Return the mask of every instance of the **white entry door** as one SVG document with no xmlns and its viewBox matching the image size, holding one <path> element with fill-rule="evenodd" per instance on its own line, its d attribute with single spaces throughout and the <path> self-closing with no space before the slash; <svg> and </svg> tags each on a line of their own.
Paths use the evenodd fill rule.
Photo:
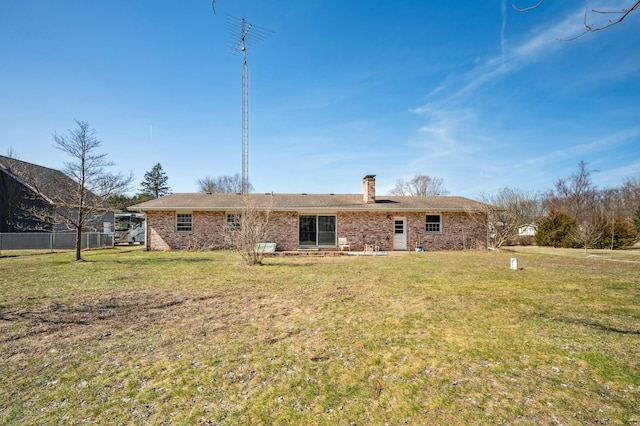
<svg viewBox="0 0 640 426">
<path fill-rule="evenodd" d="M 402 217 L 394 217 L 394 244 L 393 246 L 394 250 L 407 250 L 407 241 L 406 222 L 406 218 Z"/>
</svg>

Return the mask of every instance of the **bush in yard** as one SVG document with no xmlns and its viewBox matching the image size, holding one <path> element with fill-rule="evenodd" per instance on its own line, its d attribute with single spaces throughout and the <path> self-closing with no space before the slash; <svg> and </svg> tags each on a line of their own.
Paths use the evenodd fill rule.
<svg viewBox="0 0 640 426">
<path fill-rule="evenodd" d="M 508 240 L 507 241 L 506 245 L 511 246 L 529 246 L 534 244 L 535 240 L 535 236 L 529 235 L 517 235 L 513 237 L 512 237 Z"/>
<path fill-rule="evenodd" d="M 227 226 L 225 237 L 227 244 L 240 254 L 247 266 L 261 265 L 264 257 L 264 251 L 258 246 L 262 243 L 266 242 L 267 233 L 270 215 L 270 206 L 266 208 L 256 206 L 250 201 L 248 197 L 244 197 L 244 207 L 239 211 L 235 213 L 227 215 Z"/>
<path fill-rule="evenodd" d="M 538 224 L 538 229 L 535 238 L 536 244 L 540 246 L 549 246 L 567 248 L 575 248 L 580 246 L 571 237 L 572 233 L 577 227 L 577 222 L 567 213 L 563 211 L 558 211 L 550 213 L 550 215 L 540 220 Z"/>
<path fill-rule="evenodd" d="M 607 231 L 604 235 L 603 242 L 603 248 L 608 248 L 619 249 L 619 248 L 631 245 L 636 241 L 638 235 L 633 225 L 624 219 L 619 217 L 616 217 L 613 223 L 613 228 L 610 224 Z"/>
</svg>

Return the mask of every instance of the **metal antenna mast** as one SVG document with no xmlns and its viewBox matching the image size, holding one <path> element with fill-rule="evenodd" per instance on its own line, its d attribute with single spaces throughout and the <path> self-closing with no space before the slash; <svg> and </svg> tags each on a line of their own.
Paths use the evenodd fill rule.
<svg viewBox="0 0 640 426">
<path fill-rule="evenodd" d="M 236 55 L 238 51 L 243 51 L 242 82 L 242 174 L 241 191 L 243 195 L 249 192 L 248 163 L 249 121 L 249 73 L 247 61 L 247 45 L 253 42 L 258 42 L 267 38 L 271 35 L 271 31 L 245 23 L 245 17 L 239 19 L 240 33 L 234 28 L 237 22 L 236 18 L 227 17 L 227 26 L 234 37 L 235 43 L 232 47 L 232 53 Z"/>
</svg>

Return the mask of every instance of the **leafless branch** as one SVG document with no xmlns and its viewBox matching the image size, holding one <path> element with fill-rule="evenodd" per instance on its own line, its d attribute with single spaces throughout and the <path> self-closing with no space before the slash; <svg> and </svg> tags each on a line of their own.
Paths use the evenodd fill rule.
<svg viewBox="0 0 640 426">
<path fill-rule="evenodd" d="M 571 38 L 558 38 L 557 41 L 573 41 L 589 33 L 600 31 L 620 23 L 632 12 L 640 8 L 640 0 L 639 0 L 630 8 L 617 11 L 604 11 L 593 9 L 591 11 L 592 13 L 603 14 L 611 14 L 620 15 L 619 19 L 609 20 L 607 24 L 598 26 L 593 24 L 588 24 L 587 20 L 589 12 L 588 8 L 585 8 L 584 18 L 583 22 L 585 29 L 585 31 Z M 540 0 L 535 5 L 522 8 L 517 7 L 515 4 L 512 4 L 513 9 L 519 12 L 526 12 L 537 8 L 543 4 L 544 0 Z"/>
<path fill-rule="evenodd" d="M 482 195 L 482 202 L 486 204 L 483 210 L 487 221 L 484 224 L 487 228 L 489 239 L 489 246 L 498 249 L 514 237 L 517 237 L 521 227 L 536 223 L 542 216 L 542 206 L 539 193 L 529 192 L 514 188 L 503 188 L 495 195 L 490 196 Z M 476 215 L 475 219 L 481 222 L 486 219 L 481 215 Z M 478 212 L 468 211 L 470 215 Z"/>
<path fill-rule="evenodd" d="M 240 174 L 236 174 L 234 175 L 225 175 L 212 178 L 208 176 L 197 180 L 196 184 L 198 185 L 200 192 L 213 193 L 242 193 L 242 180 Z M 248 190 L 250 193 L 254 189 L 252 184 L 248 182 Z"/>
<path fill-rule="evenodd" d="M 36 205 L 29 209 L 31 214 L 42 222 L 65 226 L 76 231 L 76 260 L 81 260 L 81 237 L 84 227 L 90 227 L 108 212 L 114 210 L 106 201 L 110 196 L 127 190 L 134 176 L 130 175 L 108 173 L 104 169 L 114 164 L 105 159 L 106 155 L 94 152 L 101 146 L 102 142 L 96 138 L 96 131 L 90 127 L 88 123 L 76 120 L 77 127 L 62 134 L 53 133 L 55 147 L 72 157 L 73 161 L 65 163 L 64 173 L 56 172 L 41 173 L 41 168 L 30 167 L 28 173 L 32 175 L 27 179 L 33 195 L 43 201 L 43 205 Z"/>
<path fill-rule="evenodd" d="M 266 242 L 268 228 L 271 212 L 271 206 L 262 207 L 258 205 L 245 195 L 243 199 L 244 206 L 241 210 L 234 214 L 234 221 L 228 222 L 225 237 L 227 244 L 241 255 L 246 265 L 250 266 L 263 264 L 264 251 L 260 244 Z"/>
<path fill-rule="evenodd" d="M 593 9 L 591 11 L 592 13 L 605 14 L 619 14 L 621 15 L 618 19 L 614 20 L 609 20 L 607 24 L 599 26 L 587 23 L 588 9 L 585 7 L 584 20 L 583 22 L 585 27 L 585 31 L 577 36 L 567 39 L 557 39 L 560 41 L 572 41 L 578 39 L 586 34 L 595 32 L 603 30 L 612 26 L 618 24 L 624 20 L 630 13 L 640 7 L 640 0 L 639 0 L 629 9 L 624 9 L 620 11 L 601 11 Z"/>
<path fill-rule="evenodd" d="M 518 8 L 520 7 L 515 6 L 515 4 L 512 4 L 512 8 L 518 12 L 523 12 L 531 10 L 539 7 L 544 1 L 545 0 L 540 0 L 538 3 L 532 6 L 523 8 Z"/>
<path fill-rule="evenodd" d="M 444 180 L 440 178 L 426 175 L 417 175 L 409 181 L 407 182 L 401 179 L 397 181 L 396 186 L 389 191 L 389 195 L 406 196 L 440 196 L 449 194 L 444 185 Z"/>
<path fill-rule="evenodd" d="M 603 218 L 597 217 L 592 220 L 579 225 L 569 233 L 569 238 L 583 247 L 586 255 L 587 254 L 590 247 L 595 247 L 602 237 L 604 232 L 604 227 L 606 223 Z"/>
</svg>

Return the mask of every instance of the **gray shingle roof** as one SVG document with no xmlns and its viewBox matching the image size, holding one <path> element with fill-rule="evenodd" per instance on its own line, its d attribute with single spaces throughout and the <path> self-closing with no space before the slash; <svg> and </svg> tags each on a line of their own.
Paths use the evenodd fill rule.
<svg viewBox="0 0 640 426">
<path fill-rule="evenodd" d="M 248 205 L 267 208 L 273 211 L 441 211 L 458 212 L 486 210 L 486 204 L 462 197 L 454 196 L 413 197 L 409 196 L 376 196 L 376 203 L 365 204 L 362 194 L 251 194 L 245 195 L 235 194 L 177 193 L 128 207 L 131 211 L 220 211 L 239 210 Z"/>
<path fill-rule="evenodd" d="M 75 185 L 74 181 L 61 171 L 41 166 L 4 156 L 0 156 L 0 169 L 6 173 L 10 174 L 13 178 L 18 180 L 21 184 L 32 190 L 36 188 L 39 193 L 47 197 L 51 197 L 59 191 L 58 185 L 62 183 L 65 185 Z"/>
</svg>

